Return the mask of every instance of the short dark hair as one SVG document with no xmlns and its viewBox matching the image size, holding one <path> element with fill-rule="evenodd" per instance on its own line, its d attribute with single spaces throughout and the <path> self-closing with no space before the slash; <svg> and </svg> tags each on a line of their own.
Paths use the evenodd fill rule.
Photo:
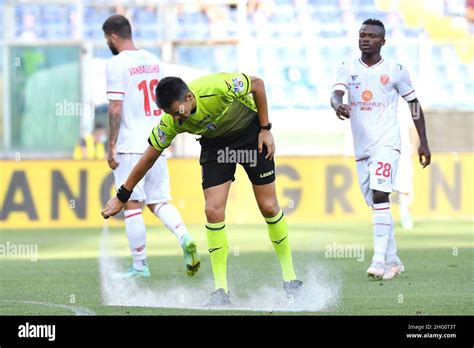
<svg viewBox="0 0 474 348">
<path fill-rule="evenodd" d="M 122 38 L 126 39 L 131 38 L 132 34 L 131 27 L 129 20 L 125 17 L 121 15 L 112 15 L 102 24 L 102 29 L 106 35 L 115 34 Z"/>
<path fill-rule="evenodd" d="M 382 21 L 381 21 L 377 19 L 367 19 L 361 24 L 364 25 L 372 25 L 381 27 L 383 31 L 383 35 L 385 36 L 385 27 Z"/>
<path fill-rule="evenodd" d="M 184 101 L 187 93 L 191 92 L 187 85 L 181 78 L 172 76 L 173 77 L 166 77 L 160 80 L 156 88 L 156 101 L 159 108 L 163 109 L 167 109 L 176 101 Z"/>
</svg>

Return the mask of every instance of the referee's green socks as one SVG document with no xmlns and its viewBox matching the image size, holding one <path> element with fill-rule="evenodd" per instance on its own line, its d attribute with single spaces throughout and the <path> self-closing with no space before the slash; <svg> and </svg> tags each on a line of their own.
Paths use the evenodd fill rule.
<svg viewBox="0 0 474 348">
<path fill-rule="evenodd" d="M 276 216 L 269 218 L 265 218 L 267 223 L 269 236 L 271 241 L 279 260 L 281 266 L 283 278 L 284 281 L 296 280 L 296 276 L 293 267 L 291 251 L 288 239 L 288 231 L 286 222 L 283 211 L 281 210 Z"/>
<path fill-rule="evenodd" d="M 224 222 L 217 223 L 206 223 L 206 230 L 208 245 L 215 284 L 215 289 L 223 288 L 228 293 L 227 280 L 227 267 L 228 245 L 227 235 L 226 235 Z"/>
</svg>

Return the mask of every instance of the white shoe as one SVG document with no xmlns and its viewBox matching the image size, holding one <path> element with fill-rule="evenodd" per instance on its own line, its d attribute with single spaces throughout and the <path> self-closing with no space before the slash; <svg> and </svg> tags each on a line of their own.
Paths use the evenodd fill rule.
<svg viewBox="0 0 474 348">
<path fill-rule="evenodd" d="M 394 278 L 405 271 L 405 268 L 403 264 L 398 257 L 398 261 L 394 262 L 387 263 L 385 266 L 385 271 L 382 279 L 385 280 L 389 280 Z"/>
<path fill-rule="evenodd" d="M 367 270 L 367 277 L 370 278 L 376 279 L 380 279 L 384 276 L 385 270 L 385 266 L 384 262 L 378 261 L 373 261 L 371 265 Z"/>
</svg>

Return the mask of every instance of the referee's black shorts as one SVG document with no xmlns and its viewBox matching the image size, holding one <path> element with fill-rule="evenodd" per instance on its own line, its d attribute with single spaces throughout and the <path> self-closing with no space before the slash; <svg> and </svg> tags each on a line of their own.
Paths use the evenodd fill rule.
<svg viewBox="0 0 474 348">
<path fill-rule="evenodd" d="M 243 166 L 252 184 L 257 185 L 262 185 L 270 183 L 275 180 L 275 167 L 274 160 L 269 160 L 265 159 L 267 152 L 266 146 L 263 146 L 262 153 L 258 153 L 258 136 L 260 131 L 258 117 L 256 117 L 247 128 L 238 134 L 227 137 L 219 137 L 213 138 L 201 137 L 200 142 L 201 146 L 200 163 L 202 167 L 202 187 L 205 189 L 222 184 L 231 180 L 235 180 L 236 163 L 238 163 Z"/>
</svg>

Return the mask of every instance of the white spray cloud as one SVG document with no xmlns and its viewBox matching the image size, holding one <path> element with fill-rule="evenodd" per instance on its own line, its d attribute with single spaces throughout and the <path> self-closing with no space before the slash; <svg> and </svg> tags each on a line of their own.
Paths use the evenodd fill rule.
<svg viewBox="0 0 474 348">
<path fill-rule="evenodd" d="M 119 278 L 114 275 L 125 270 L 118 258 L 111 255 L 114 249 L 114 242 L 109 233 L 108 226 L 104 225 L 101 237 L 99 262 L 102 304 L 109 306 L 123 306 L 212 310 L 217 308 L 207 308 L 202 305 L 209 296 L 209 291 L 213 289 L 213 279 L 208 279 L 199 282 L 199 286 L 184 285 L 179 279 L 151 288 L 149 284 L 134 278 Z M 282 286 L 274 287 L 261 284 L 274 284 L 276 279 L 269 279 L 264 276 L 258 277 L 259 283 L 248 280 L 247 290 L 256 287 L 244 294 L 240 288 L 236 293 L 231 292 L 232 307 L 219 309 L 232 310 L 259 311 L 272 312 L 318 312 L 331 310 L 338 305 L 342 283 L 340 274 L 323 266 L 318 264 L 317 260 L 305 260 L 304 270 L 298 273 L 304 282 L 304 295 L 291 304 L 287 299 Z M 239 277 L 239 285 L 245 284 L 245 273 L 241 273 Z"/>
</svg>

